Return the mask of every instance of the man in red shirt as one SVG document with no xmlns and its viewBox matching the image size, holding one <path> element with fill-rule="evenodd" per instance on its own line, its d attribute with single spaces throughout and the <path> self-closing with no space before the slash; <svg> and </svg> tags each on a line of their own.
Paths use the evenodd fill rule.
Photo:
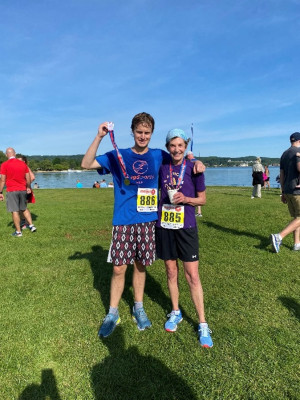
<svg viewBox="0 0 300 400">
<path fill-rule="evenodd" d="M 12 213 L 12 217 L 16 230 L 12 235 L 16 237 L 21 237 L 22 235 L 20 224 L 20 217 L 19 212 L 23 211 L 24 216 L 29 224 L 29 228 L 32 232 L 36 232 L 36 227 L 32 224 L 32 220 L 30 212 L 27 208 L 27 194 L 31 193 L 31 181 L 28 167 L 23 161 L 16 159 L 16 154 L 14 148 L 8 148 L 6 151 L 7 160 L 1 164 L 0 172 L 1 176 L 0 185 L 0 201 L 4 201 L 3 190 L 5 184 L 6 186 L 6 196 L 7 210 Z"/>
</svg>

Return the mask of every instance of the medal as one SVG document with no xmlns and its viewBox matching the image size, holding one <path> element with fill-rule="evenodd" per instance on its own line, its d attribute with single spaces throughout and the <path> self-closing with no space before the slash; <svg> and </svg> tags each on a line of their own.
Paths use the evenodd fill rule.
<svg viewBox="0 0 300 400">
<path fill-rule="evenodd" d="M 126 186 L 130 185 L 130 180 L 127 178 L 124 179 L 124 183 Z"/>
<path fill-rule="evenodd" d="M 171 187 L 175 188 L 179 190 L 179 189 L 184 177 L 186 168 L 186 160 L 183 160 L 183 162 L 181 165 L 179 175 L 177 182 L 177 184 L 175 179 L 173 176 L 173 172 L 172 163 L 170 162 L 169 170 L 170 178 L 170 183 Z M 172 177 L 173 179 L 173 184 L 172 181 Z"/>
</svg>

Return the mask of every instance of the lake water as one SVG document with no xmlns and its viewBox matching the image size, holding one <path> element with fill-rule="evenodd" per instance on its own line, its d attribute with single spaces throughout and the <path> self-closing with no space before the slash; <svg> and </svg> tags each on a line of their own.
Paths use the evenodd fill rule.
<svg viewBox="0 0 300 400">
<path fill-rule="evenodd" d="M 95 171 L 75 171 L 71 172 L 44 172 L 36 173 L 36 181 L 39 185 L 41 189 L 60 188 L 75 188 L 77 179 L 79 179 L 83 185 L 84 188 L 91 188 L 94 182 L 105 178 L 106 182 L 112 182 L 112 175 L 107 175 L 101 176 Z M 231 167 L 225 168 L 218 167 L 220 168 L 207 168 L 205 172 L 206 186 L 252 186 L 252 167 Z M 277 175 L 279 175 L 279 167 L 270 167 L 270 183 L 271 187 L 278 187 L 276 180 Z"/>
</svg>

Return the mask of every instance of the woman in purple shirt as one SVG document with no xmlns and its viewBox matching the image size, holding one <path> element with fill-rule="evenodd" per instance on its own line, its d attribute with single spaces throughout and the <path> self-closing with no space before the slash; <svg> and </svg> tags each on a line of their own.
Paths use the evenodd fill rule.
<svg viewBox="0 0 300 400">
<path fill-rule="evenodd" d="M 158 221 L 156 225 L 156 246 L 157 256 L 164 260 L 167 274 L 168 286 L 172 304 L 172 311 L 168 316 L 169 318 L 165 324 L 165 330 L 169 332 L 175 332 L 178 324 L 182 321 L 182 314 L 179 308 L 178 267 L 177 258 L 182 261 L 186 279 L 189 285 L 191 294 L 199 319 L 198 335 L 201 346 L 209 348 L 214 346 L 210 335 L 211 332 L 205 319 L 204 308 L 203 292 L 198 270 L 199 260 L 199 253 L 198 230 L 195 216 L 194 207 L 206 204 L 205 182 L 203 174 L 193 174 L 193 162 L 184 158 L 185 151 L 189 140 L 184 131 L 177 129 L 171 129 L 166 138 L 166 146 L 171 156 L 172 162 L 163 162 L 159 174 L 159 180 L 161 195 L 158 212 Z"/>
</svg>

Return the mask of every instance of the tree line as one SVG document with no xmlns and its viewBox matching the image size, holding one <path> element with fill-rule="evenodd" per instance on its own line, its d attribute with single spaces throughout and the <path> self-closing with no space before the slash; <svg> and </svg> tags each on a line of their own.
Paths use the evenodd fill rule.
<svg viewBox="0 0 300 400">
<path fill-rule="evenodd" d="M 75 170 L 81 170 L 81 162 L 84 155 L 60 156 L 50 156 L 36 155 L 30 156 L 24 155 L 27 157 L 28 165 L 33 171 L 61 171 L 70 169 Z M 0 151 L 0 164 L 7 159 L 4 152 Z M 17 158 L 18 156 L 21 154 L 17 154 Z"/>
<path fill-rule="evenodd" d="M 226 157 L 211 156 L 209 157 L 195 157 L 200 160 L 208 167 L 232 167 L 243 166 L 247 165 L 251 167 L 254 161 L 256 160 L 256 156 L 247 156 L 234 158 Z M 275 166 L 279 165 L 280 160 L 279 158 L 261 157 L 261 161 L 262 165 Z"/>
<path fill-rule="evenodd" d="M 81 162 L 84 154 L 80 155 L 72 155 L 66 156 L 52 155 L 40 155 L 26 156 L 27 158 L 29 167 L 34 171 L 61 171 L 70 169 L 75 170 L 81 170 Z M 256 158 L 255 156 L 248 156 L 235 158 L 211 156 L 209 157 L 195 157 L 200 160 L 208 167 L 235 167 L 244 164 L 252 165 Z M 261 161 L 263 165 L 279 165 L 279 158 L 275 158 L 261 157 Z M 0 151 L 0 164 L 7 159 L 4 152 Z"/>
</svg>

